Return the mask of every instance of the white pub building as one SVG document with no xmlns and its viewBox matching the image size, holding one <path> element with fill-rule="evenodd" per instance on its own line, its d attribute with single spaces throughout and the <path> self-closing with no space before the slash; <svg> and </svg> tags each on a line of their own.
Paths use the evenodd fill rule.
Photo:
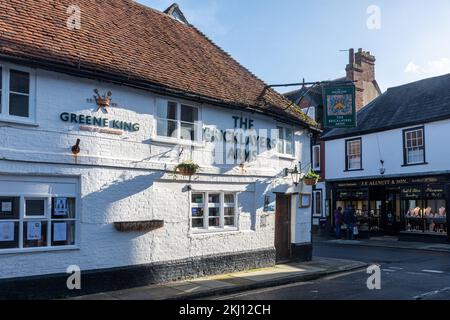
<svg viewBox="0 0 450 320">
<path fill-rule="evenodd" d="M 299 108 L 268 87 L 190 24 L 175 4 L 163 13 L 129 0 L 101 1 L 56 1 L 48 2 L 3 0 L 0 5 L 0 298 L 7 298 L 78 294 L 274 265 L 277 261 L 311 259 L 311 187 L 303 183 L 295 168 L 305 172 L 310 161 L 310 133 L 317 130 L 314 122 L 304 115 Z M 82 292 L 69 292 L 66 286 L 67 269 L 70 265 L 81 268 Z"/>
</svg>

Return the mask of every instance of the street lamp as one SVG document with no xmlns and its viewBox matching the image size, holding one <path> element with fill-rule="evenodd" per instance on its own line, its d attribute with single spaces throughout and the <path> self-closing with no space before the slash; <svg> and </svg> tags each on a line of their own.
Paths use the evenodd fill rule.
<svg viewBox="0 0 450 320">
<path fill-rule="evenodd" d="M 295 168 L 290 172 L 292 180 L 295 186 L 298 186 L 299 182 L 300 184 L 301 176 L 301 171 L 300 173 L 297 166 L 295 166 Z"/>
</svg>

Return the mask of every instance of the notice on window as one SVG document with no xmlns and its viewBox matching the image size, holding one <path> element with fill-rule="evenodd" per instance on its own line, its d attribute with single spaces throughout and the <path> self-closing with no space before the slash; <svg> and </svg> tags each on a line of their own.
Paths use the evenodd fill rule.
<svg viewBox="0 0 450 320">
<path fill-rule="evenodd" d="M 27 240 L 40 240 L 41 238 L 41 232 L 42 226 L 41 222 L 28 222 L 27 225 Z"/>
<path fill-rule="evenodd" d="M 66 198 L 56 198 L 55 203 L 55 210 L 54 214 L 57 216 L 64 216 L 68 214 L 68 199 Z"/>
<path fill-rule="evenodd" d="M 12 213 L 12 202 L 6 202 L 6 201 L 1 203 L 1 209 L 2 213 Z"/>
<path fill-rule="evenodd" d="M 67 224 L 65 223 L 54 223 L 53 228 L 54 233 L 53 236 L 53 241 L 57 242 L 62 241 L 67 241 Z"/>
<path fill-rule="evenodd" d="M 14 222 L 0 222 L 0 242 L 3 242 L 14 241 Z"/>
</svg>

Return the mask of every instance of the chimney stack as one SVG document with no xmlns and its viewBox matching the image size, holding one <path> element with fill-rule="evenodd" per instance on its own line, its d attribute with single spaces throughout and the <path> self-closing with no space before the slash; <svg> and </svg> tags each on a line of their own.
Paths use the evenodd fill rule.
<svg viewBox="0 0 450 320">
<path fill-rule="evenodd" d="M 349 51 L 349 63 L 346 68 L 346 72 L 347 74 L 346 79 L 350 81 L 355 81 L 356 91 L 356 106 L 358 111 L 367 104 L 377 97 L 381 93 L 375 80 L 375 57 L 368 52 L 363 51 L 360 47 L 355 55 L 355 51 L 352 47 Z"/>
</svg>

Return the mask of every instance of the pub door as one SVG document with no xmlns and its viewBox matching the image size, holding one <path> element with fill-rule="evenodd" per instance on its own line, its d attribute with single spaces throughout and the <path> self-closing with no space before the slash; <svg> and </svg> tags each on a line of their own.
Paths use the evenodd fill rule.
<svg viewBox="0 0 450 320">
<path fill-rule="evenodd" d="M 277 262 L 282 262 L 290 260 L 291 256 L 291 196 L 287 195 L 277 194 L 276 199 L 275 239 L 276 259 Z"/>
</svg>

